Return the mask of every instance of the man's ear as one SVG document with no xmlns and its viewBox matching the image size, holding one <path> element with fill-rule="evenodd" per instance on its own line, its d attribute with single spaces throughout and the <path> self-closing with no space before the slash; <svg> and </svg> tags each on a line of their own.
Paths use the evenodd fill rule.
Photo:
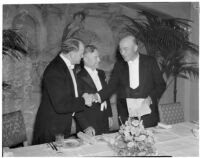
<svg viewBox="0 0 200 158">
<path fill-rule="evenodd" d="M 74 59 L 74 55 L 75 53 L 71 51 L 70 53 L 69 51 L 69 55 L 71 59 Z"/>
<path fill-rule="evenodd" d="M 134 48 L 135 53 L 138 49 L 138 45 L 137 44 Z"/>
<path fill-rule="evenodd" d="M 83 55 L 83 61 L 86 62 L 87 62 L 87 56 L 85 55 Z"/>
</svg>

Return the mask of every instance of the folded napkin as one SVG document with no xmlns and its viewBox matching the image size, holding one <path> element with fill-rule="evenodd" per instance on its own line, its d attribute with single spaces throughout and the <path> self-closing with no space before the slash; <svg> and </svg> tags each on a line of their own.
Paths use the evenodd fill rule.
<svg viewBox="0 0 200 158">
<path fill-rule="evenodd" d="M 126 99 L 129 115 L 129 117 L 141 116 L 146 115 L 151 113 L 150 105 L 147 105 L 147 104 L 144 98 L 140 98 L 136 99 L 132 98 L 128 98 Z"/>
<path fill-rule="evenodd" d="M 165 128 L 163 129 L 168 129 L 172 128 L 172 125 L 168 125 L 160 122 L 158 123 L 158 127 Z"/>
<path fill-rule="evenodd" d="M 95 144 L 97 142 L 94 136 L 91 136 L 82 132 L 78 132 L 77 137 L 78 135 L 78 139 L 79 138 L 85 142 L 91 144 Z"/>
</svg>

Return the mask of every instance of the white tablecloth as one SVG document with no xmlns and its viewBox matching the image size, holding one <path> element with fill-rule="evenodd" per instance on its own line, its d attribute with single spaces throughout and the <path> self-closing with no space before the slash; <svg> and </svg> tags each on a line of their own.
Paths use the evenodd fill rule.
<svg viewBox="0 0 200 158">
<path fill-rule="evenodd" d="M 181 123 L 173 125 L 171 129 L 163 129 L 155 130 L 156 146 L 158 153 L 159 156 L 168 156 L 189 157 L 199 156 L 199 139 L 192 134 L 191 129 L 196 128 L 195 124 L 194 124 L 187 122 L 183 122 L 185 123 Z M 29 157 L 34 156 L 39 156 L 37 157 L 46 156 L 56 157 L 63 156 L 76 156 L 74 157 L 81 156 L 117 156 L 107 144 L 106 142 L 100 142 L 93 145 L 87 144 L 82 145 L 82 146 L 76 148 L 66 149 L 60 149 L 57 151 L 51 149 L 47 144 L 43 144 L 39 145 L 23 147 L 9 150 L 4 153 L 4 156 L 20 156 L 24 157 L 29 156 Z M 110 134 L 111 138 L 114 134 Z"/>
</svg>

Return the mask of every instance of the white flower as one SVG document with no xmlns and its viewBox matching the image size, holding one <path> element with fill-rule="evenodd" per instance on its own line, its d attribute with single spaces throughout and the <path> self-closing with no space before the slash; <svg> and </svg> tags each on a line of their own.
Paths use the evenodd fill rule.
<svg viewBox="0 0 200 158">
<path fill-rule="evenodd" d="M 141 120 L 139 124 L 140 127 L 143 128 L 144 128 L 143 124 L 143 120 Z"/>
<path fill-rule="evenodd" d="M 146 139 L 146 136 L 144 135 L 140 135 L 139 137 L 135 137 L 135 140 L 138 141 L 142 141 Z"/>
<path fill-rule="evenodd" d="M 136 131 L 136 129 L 135 128 L 131 128 L 131 134 L 134 135 L 135 135 Z"/>
<path fill-rule="evenodd" d="M 125 141 L 132 141 L 133 140 L 133 136 L 129 135 L 130 136 L 125 136 Z"/>
<path fill-rule="evenodd" d="M 153 134 L 150 130 L 146 130 L 147 134 L 147 135 L 152 136 L 153 136 Z"/>
<path fill-rule="evenodd" d="M 131 128 L 131 126 L 126 126 L 124 130 L 127 132 L 130 132 Z"/>
<path fill-rule="evenodd" d="M 139 120 L 133 120 L 132 123 L 133 126 L 137 127 L 139 124 Z"/>
<path fill-rule="evenodd" d="M 135 132 L 135 136 L 139 136 L 140 134 L 140 129 L 136 129 Z"/>
<path fill-rule="evenodd" d="M 132 148 L 135 144 L 135 143 L 131 141 L 132 142 L 127 143 L 127 147 Z"/>
<path fill-rule="evenodd" d="M 153 145 L 154 141 L 153 137 L 149 137 L 151 136 L 147 137 L 147 142 L 152 143 Z"/>
</svg>

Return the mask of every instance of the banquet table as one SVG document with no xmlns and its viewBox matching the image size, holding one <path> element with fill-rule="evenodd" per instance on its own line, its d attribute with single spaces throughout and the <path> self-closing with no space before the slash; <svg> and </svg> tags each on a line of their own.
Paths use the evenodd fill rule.
<svg viewBox="0 0 200 158">
<path fill-rule="evenodd" d="M 156 140 L 156 144 L 155 144 L 158 152 L 157 156 L 164 156 L 187 157 L 198 157 L 199 155 L 199 137 L 194 135 L 191 129 L 198 128 L 196 124 L 189 122 L 182 122 L 184 123 L 180 123 L 172 125 L 172 128 L 168 129 L 154 128 L 150 128 L 153 132 Z M 30 157 L 35 156 L 33 157 L 49 156 L 54 157 L 54 156 L 58 157 L 71 156 L 69 157 L 86 156 L 116 156 L 116 154 L 110 147 L 106 142 L 101 141 L 101 142 L 96 143 L 91 145 L 92 144 L 84 144 L 81 146 L 74 148 L 58 148 L 58 151 L 54 150 L 47 145 L 48 144 L 43 144 L 37 145 L 18 148 L 6 150 L 7 151 L 3 153 L 3 156 L 13 156 L 18 157 L 18 156 L 22 157 L 26 157 L 26 156 Z M 115 133 L 109 133 L 111 134 L 106 134 L 107 136 L 112 137 L 117 134 Z"/>
</svg>

